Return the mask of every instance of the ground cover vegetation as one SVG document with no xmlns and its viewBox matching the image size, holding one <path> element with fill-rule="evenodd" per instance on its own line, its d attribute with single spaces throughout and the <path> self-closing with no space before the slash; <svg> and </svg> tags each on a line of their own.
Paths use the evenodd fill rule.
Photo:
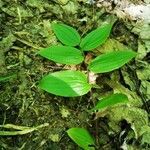
<svg viewBox="0 0 150 150">
<path fill-rule="evenodd" d="M 66 1 L 31 0 L 21 1 L 17 0 L 11 1 L 0 1 L 0 94 L 0 149 L 32 150 L 38 149 L 43 150 L 50 149 L 54 150 L 65 149 L 69 150 L 80 149 L 90 150 L 99 149 L 105 150 L 128 149 L 146 150 L 150 148 L 149 105 L 150 91 L 149 87 L 150 75 L 149 55 L 150 45 L 148 33 L 150 28 L 147 22 L 142 23 L 132 22 L 116 16 L 112 13 L 103 8 L 98 8 L 96 4 L 91 1 Z"/>
</svg>

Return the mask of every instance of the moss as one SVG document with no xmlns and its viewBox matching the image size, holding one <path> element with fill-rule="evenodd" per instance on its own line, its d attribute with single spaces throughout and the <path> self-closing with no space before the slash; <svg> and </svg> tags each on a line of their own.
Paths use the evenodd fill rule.
<svg viewBox="0 0 150 150">
<path fill-rule="evenodd" d="M 95 7 L 97 6 L 89 4 L 84 1 L 72 1 L 65 4 L 67 5 L 61 5 L 53 0 L 52 1 L 44 0 L 40 2 L 38 0 L 16 1 L 11 1 L 5 0 L 4 2 L 0 1 L 0 22 L 2 23 L 1 27 L 0 35 L 2 39 L 0 43 L 0 75 L 4 75 L 16 73 L 17 77 L 5 82 L 0 82 L 0 124 L 7 124 L 9 123 L 17 125 L 22 125 L 31 127 L 46 123 L 50 123 L 48 127 L 42 128 L 37 131 L 21 136 L 16 136 L 0 137 L 0 149 L 21 149 L 25 150 L 36 149 L 44 150 L 49 149 L 55 150 L 64 149 L 72 150 L 78 148 L 69 138 L 66 133 L 66 130 L 71 127 L 85 127 L 96 137 L 95 128 L 96 130 L 95 121 L 92 115 L 87 112 L 87 110 L 93 107 L 93 102 L 90 93 L 80 98 L 64 98 L 55 96 L 44 92 L 39 89 L 37 85 L 42 76 L 50 72 L 61 70 L 61 66 L 46 60 L 37 55 L 40 48 L 49 46 L 53 44 L 56 45 L 58 42 L 51 29 L 51 23 L 55 21 L 62 22 L 77 28 L 79 32 L 83 35 L 89 30 L 101 24 L 110 14 L 101 9 Z M 110 40 L 106 44 L 103 50 L 112 46 L 114 48 L 131 46 L 135 51 L 137 48 L 137 39 L 138 37 L 133 34 L 124 26 L 120 20 L 119 20 L 112 32 Z M 99 123 L 98 127 L 100 130 L 99 135 L 99 140 L 104 139 L 99 143 L 102 148 L 114 149 L 114 145 L 116 144 L 120 146 L 122 143 L 118 142 L 118 138 L 120 130 L 119 128 L 115 133 L 108 127 L 109 118 L 106 117 L 97 119 Z M 120 84 L 126 88 L 128 88 L 127 84 L 135 89 L 136 84 L 131 84 L 130 80 L 137 82 L 137 79 L 131 75 L 129 80 L 128 76 L 137 66 L 133 63 L 134 68 L 131 68 L 131 70 L 123 69 L 127 77 L 124 79 L 119 71 L 112 73 L 112 76 L 116 77 L 121 80 Z M 101 75 L 97 78 L 101 87 L 100 89 L 92 90 L 97 92 L 96 97 L 113 92 L 113 88 L 108 84 L 104 82 L 106 79 L 110 78 L 110 74 L 105 75 Z M 101 52 L 100 49 L 93 52 L 93 55 L 97 55 Z M 141 81 L 142 79 L 143 81 L 141 73 L 139 68 L 138 75 Z M 123 36 L 116 35 L 119 31 Z M 120 120 L 114 121 L 118 125 Z M 130 91 L 132 94 L 133 90 L 129 88 Z M 70 11 L 70 6 L 73 8 Z"/>
</svg>

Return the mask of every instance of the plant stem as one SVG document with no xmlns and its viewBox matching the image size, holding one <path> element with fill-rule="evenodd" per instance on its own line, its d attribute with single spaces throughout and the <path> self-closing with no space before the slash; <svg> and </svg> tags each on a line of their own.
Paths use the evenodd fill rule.
<svg viewBox="0 0 150 150">
<path fill-rule="evenodd" d="M 95 123 L 95 135 L 96 147 L 99 147 L 99 138 L 98 125 L 98 121 L 96 118 Z M 90 102 L 92 100 L 94 106 L 95 108 L 95 98 L 93 97 L 93 93 L 91 89 L 90 94 Z M 87 70 L 87 74 L 88 76 L 87 77 L 89 82 L 89 70 Z"/>
</svg>

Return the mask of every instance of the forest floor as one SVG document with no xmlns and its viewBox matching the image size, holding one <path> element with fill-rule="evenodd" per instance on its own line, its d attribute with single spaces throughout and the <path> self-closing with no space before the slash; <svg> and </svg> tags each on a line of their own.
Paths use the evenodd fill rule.
<svg viewBox="0 0 150 150">
<path fill-rule="evenodd" d="M 66 130 L 72 127 L 84 127 L 95 137 L 98 142 L 98 150 L 146 150 L 150 149 L 150 128 L 149 126 L 150 98 L 150 14 L 149 9 L 150 1 L 126 1 L 118 0 L 117 2 L 112 0 L 105 1 L 101 0 L 40 0 L 11 0 L 0 0 L 0 150 L 74 150 L 81 149 L 66 135 Z M 92 52 L 93 55 L 97 55 L 118 49 L 132 49 L 138 53 L 137 57 L 132 61 L 120 69 L 107 74 L 98 74 L 97 81 L 100 87 L 96 89 L 88 94 L 84 96 L 75 98 L 65 98 L 53 95 L 43 91 L 38 87 L 38 83 L 43 76 L 48 73 L 69 68 L 70 66 L 61 65 L 45 59 L 37 54 L 41 48 L 50 46 L 58 43 L 57 39 L 52 30 L 51 26 L 52 22 L 62 22 L 76 28 L 80 34 L 84 36 L 84 34 L 96 28 L 109 18 L 110 16 L 114 17 L 116 21 L 111 32 L 109 39 L 103 45 Z M 96 97 L 103 97 L 115 92 L 120 92 L 127 95 L 129 99 L 129 103 L 127 106 L 113 107 L 103 113 L 89 114 L 88 110 L 94 106 L 91 101 L 91 93 Z M 22 130 L 22 126 L 29 127 L 34 130 L 22 135 L 4 135 L 5 131 L 11 131 Z M 105 82 L 109 78 L 111 82 Z M 95 114 L 97 119 L 95 124 Z"/>
</svg>

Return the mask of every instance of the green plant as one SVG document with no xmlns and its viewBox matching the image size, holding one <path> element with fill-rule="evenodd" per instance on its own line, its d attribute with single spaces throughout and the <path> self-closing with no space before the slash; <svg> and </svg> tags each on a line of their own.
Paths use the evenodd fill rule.
<svg viewBox="0 0 150 150">
<path fill-rule="evenodd" d="M 89 84 L 85 72 L 102 73 L 110 72 L 119 68 L 130 61 L 130 60 L 136 56 L 135 52 L 131 50 L 119 50 L 99 55 L 88 64 L 86 64 L 87 68 L 81 71 L 69 70 L 65 70 L 51 73 L 43 77 L 40 82 L 39 85 L 40 88 L 48 92 L 59 96 L 70 97 L 82 96 L 89 92 L 94 87 L 90 82 Z M 104 24 L 88 34 L 85 37 L 81 38 L 78 32 L 73 28 L 67 25 L 63 24 L 55 24 L 51 25 L 53 30 L 59 40 L 63 45 L 57 45 L 42 49 L 39 52 L 40 55 L 48 59 L 57 63 L 65 64 L 70 65 L 75 65 L 80 64 L 84 61 L 85 56 L 84 51 L 90 51 L 96 48 L 101 45 L 106 41 L 110 34 L 112 26 L 112 24 L 104 23 Z M 94 141 L 85 129 L 79 128 L 70 128 L 67 132 L 70 137 L 81 147 L 84 149 L 93 149 L 93 147 L 89 147 L 89 145 L 95 145 Z M 127 98 L 124 94 L 118 93 L 107 97 L 99 101 L 97 105 L 89 112 L 99 110 L 115 105 L 119 103 L 124 103 L 129 102 Z"/>
<path fill-rule="evenodd" d="M 86 129 L 82 128 L 72 128 L 68 130 L 67 131 L 67 132 L 70 138 L 81 147 L 86 150 L 90 150 L 94 149 L 95 143 L 94 139 Z"/>
<path fill-rule="evenodd" d="M 84 59 L 84 51 L 88 51 L 96 48 L 104 43 L 108 37 L 110 33 L 112 26 L 113 25 L 108 24 L 104 24 L 100 27 L 86 35 L 82 40 L 78 32 L 73 28 L 69 26 L 62 24 L 53 24 L 52 27 L 55 33 L 58 38 L 65 46 L 64 45 L 60 45 L 52 46 L 48 48 L 45 48 L 39 51 L 39 54 L 44 57 L 55 62 L 63 64 L 72 65 L 76 65 L 82 63 Z M 53 94 L 60 96 L 71 97 L 80 96 L 85 94 L 91 90 L 92 86 L 92 85 L 87 82 L 86 78 L 87 78 L 85 74 L 83 72 L 67 70 L 68 71 L 62 71 L 55 73 L 51 73 L 43 78 L 40 82 L 39 86 L 46 91 Z M 121 50 L 117 51 L 116 51 L 100 55 L 91 61 L 87 69 L 95 73 L 105 73 L 119 68 L 136 56 L 136 53 L 130 50 Z M 71 46 L 77 46 L 81 47 L 79 49 Z M 68 93 L 65 92 L 67 91 Z"/>
</svg>

